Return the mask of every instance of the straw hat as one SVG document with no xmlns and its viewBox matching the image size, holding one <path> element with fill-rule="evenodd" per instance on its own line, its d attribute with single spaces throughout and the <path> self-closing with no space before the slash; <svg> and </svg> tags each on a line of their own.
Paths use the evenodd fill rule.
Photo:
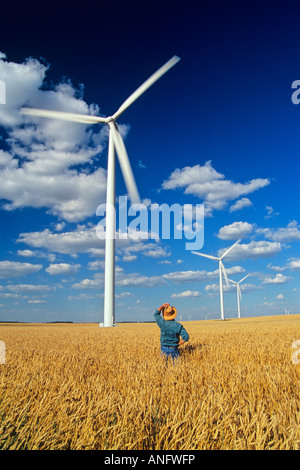
<svg viewBox="0 0 300 470">
<path fill-rule="evenodd" d="M 165 308 L 164 308 L 163 312 L 163 316 L 166 321 L 171 320 L 172 320 L 176 317 L 177 313 L 177 311 L 175 307 L 173 306 L 171 307 L 170 305 Z"/>
</svg>

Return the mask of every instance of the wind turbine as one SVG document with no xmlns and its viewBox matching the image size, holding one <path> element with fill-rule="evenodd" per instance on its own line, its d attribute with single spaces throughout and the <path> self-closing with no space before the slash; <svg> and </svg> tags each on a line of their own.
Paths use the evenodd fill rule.
<svg viewBox="0 0 300 470">
<path fill-rule="evenodd" d="M 132 204 L 136 203 L 140 203 L 140 198 L 124 143 L 116 123 L 117 118 L 154 83 L 160 78 L 181 59 L 175 55 L 152 75 L 126 99 L 116 112 L 112 116 L 104 117 L 89 115 L 30 108 L 22 108 L 20 113 L 28 115 L 42 117 L 59 119 L 88 124 L 106 123 L 109 127 L 109 134 L 107 176 L 106 211 L 105 265 L 104 306 L 104 327 L 111 327 L 114 325 L 115 307 L 115 151 L 116 151 L 127 190 Z"/>
<path fill-rule="evenodd" d="M 227 286 L 229 285 L 227 276 L 226 271 L 224 265 L 222 261 L 225 256 L 233 249 L 233 247 L 241 241 L 241 239 L 239 239 L 230 247 L 225 251 L 221 257 L 217 257 L 210 255 L 193 251 L 191 252 L 194 254 L 218 261 L 219 263 L 219 275 L 220 295 L 221 317 L 222 321 L 223 320 L 225 319 L 224 314 L 224 305 L 223 290 L 223 286 L 222 275 L 223 273 Z"/>
<path fill-rule="evenodd" d="M 292 310 L 288 310 L 285 308 L 284 310 L 285 314 L 289 315 L 291 311 Z"/>
<path fill-rule="evenodd" d="M 237 282 L 230 279 L 227 280 L 235 284 L 236 284 L 237 288 L 237 296 L 238 314 L 238 318 L 240 318 L 240 301 L 242 297 L 240 285 L 240 283 L 244 281 L 250 274 L 247 274 L 246 276 L 239 281 Z"/>
</svg>

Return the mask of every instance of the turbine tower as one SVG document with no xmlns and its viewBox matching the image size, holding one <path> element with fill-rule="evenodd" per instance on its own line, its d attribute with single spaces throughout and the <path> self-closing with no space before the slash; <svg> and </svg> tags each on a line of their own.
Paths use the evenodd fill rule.
<svg viewBox="0 0 300 470">
<path fill-rule="evenodd" d="M 140 198 L 130 163 L 124 143 L 116 123 L 117 118 L 154 83 L 160 78 L 181 59 L 175 55 L 152 75 L 126 99 L 116 112 L 112 116 L 106 117 L 97 116 L 47 110 L 30 108 L 22 108 L 20 113 L 28 115 L 42 117 L 59 119 L 88 124 L 106 123 L 109 127 L 109 134 L 107 176 L 106 213 L 105 264 L 104 305 L 104 327 L 111 327 L 114 325 L 115 311 L 115 205 L 115 151 L 116 151 L 127 190 L 132 204 L 136 203 L 140 203 Z"/>
<path fill-rule="evenodd" d="M 242 296 L 241 292 L 240 283 L 244 281 L 250 274 L 247 274 L 246 276 L 239 281 L 237 282 L 230 279 L 227 280 L 235 284 L 236 284 L 237 290 L 237 298 L 238 314 L 238 318 L 240 318 L 240 303 Z"/>
<path fill-rule="evenodd" d="M 225 251 L 221 257 L 217 257 L 210 255 L 193 251 L 191 252 L 194 254 L 218 261 L 219 263 L 219 275 L 220 297 L 221 316 L 221 320 L 225 320 L 224 311 L 224 307 L 223 286 L 222 275 L 223 273 L 227 286 L 229 285 L 227 276 L 226 271 L 224 265 L 222 261 L 225 256 L 233 249 L 233 247 L 241 241 L 241 239 L 239 239 L 230 247 Z"/>
</svg>

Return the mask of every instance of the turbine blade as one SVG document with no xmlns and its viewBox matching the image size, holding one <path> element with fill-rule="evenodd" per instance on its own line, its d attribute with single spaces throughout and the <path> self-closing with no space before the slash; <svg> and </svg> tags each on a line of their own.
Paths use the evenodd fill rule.
<svg viewBox="0 0 300 470">
<path fill-rule="evenodd" d="M 126 187 L 132 204 L 141 203 L 139 194 L 134 177 L 130 163 L 124 143 L 120 134 L 114 122 L 110 122 L 109 125 L 112 136 L 118 157 Z"/>
<path fill-rule="evenodd" d="M 193 251 L 192 252 L 192 253 L 197 255 L 205 257 L 210 259 L 219 260 L 219 258 L 215 257 L 214 256 L 201 253 Z"/>
<path fill-rule="evenodd" d="M 30 108 L 22 108 L 20 112 L 25 115 L 58 119 L 76 122 L 89 124 L 93 124 L 102 122 L 106 122 L 106 118 L 95 116 L 87 115 L 83 115 L 75 113 L 71 113 L 56 111 L 40 109 Z"/>
<path fill-rule="evenodd" d="M 233 249 L 235 245 L 239 243 L 241 240 L 242 239 L 240 239 L 236 241 L 231 247 L 227 249 L 221 257 L 222 260 L 232 249 Z"/>
<path fill-rule="evenodd" d="M 250 277 L 250 273 L 248 274 L 243 278 L 239 281 L 239 284 L 245 280 L 249 275 Z"/>
<path fill-rule="evenodd" d="M 224 265 L 220 259 L 220 264 L 222 272 L 226 282 L 227 287 L 229 287 L 229 284 L 227 275 Z"/>
<path fill-rule="evenodd" d="M 237 284 L 237 282 L 232 280 L 228 278 L 228 281 L 233 283 L 236 284 Z"/>
<path fill-rule="evenodd" d="M 137 88 L 137 90 L 128 97 L 123 103 L 113 116 L 113 119 L 117 119 L 120 115 L 122 113 L 137 99 L 153 84 L 160 78 L 171 68 L 181 59 L 175 55 L 159 69 L 144 82 L 141 86 Z"/>
</svg>

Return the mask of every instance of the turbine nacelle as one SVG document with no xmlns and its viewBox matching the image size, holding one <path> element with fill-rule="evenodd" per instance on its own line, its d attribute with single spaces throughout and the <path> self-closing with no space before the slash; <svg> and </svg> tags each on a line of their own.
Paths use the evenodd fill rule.
<svg viewBox="0 0 300 470">
<path fill-rule="evenodd" d="M 108 124 L 112 123 L 116 123 L 116 120 L 112 117 L 114 116 L 110 116 L 106 118 L 105 117 L 105 122 Z"/>
</svg>

